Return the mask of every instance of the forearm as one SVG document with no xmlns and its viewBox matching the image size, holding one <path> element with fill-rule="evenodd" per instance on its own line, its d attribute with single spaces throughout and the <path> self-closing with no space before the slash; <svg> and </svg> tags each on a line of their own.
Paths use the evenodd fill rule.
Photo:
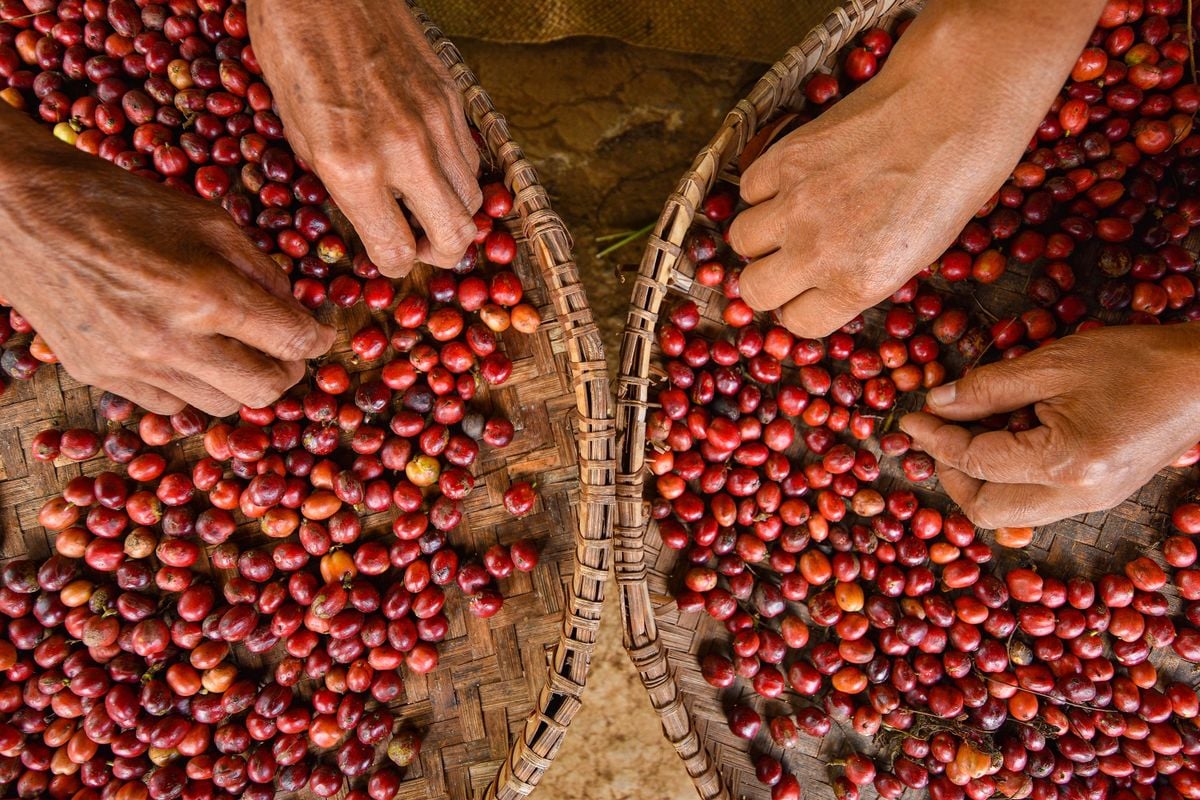
<svg viewBox="0 0 1200 800">
<path fill-rule="evenodd" d="M 0 188 L 3 192 L 4 201 L 0 206 L 7 205 L 11 200 L 15 180 L 19 180 L 22 153 L 28 154 L 29 147 L 41 144 L 41 140 L 30 138 L 42 135 L 49 137 L 47 133 L 38 129 L 25 113 L 12 107 L 7 102 L 0 102 Z"/>
<path fill-rule="evenodd" d="M 43 171 L 38 165 L 46 162 L 41 154 L 46 146 L 66 146 L 57 142 L 25 114 L 4 102 L 0 102 L 0 251 L 10 256 L 0 256 L 0 294 L 11 302 L 19 293 L 17 283 L 35 273 L 22 259 L 10 255 L 22 251 L 32 229 L 36 224 L 36 212 L 31 213 L 29 195 L 38 192 L 34 184 L 40 184 L 39 177 Z"/>
<path fill-rule="evenodd" d="M 911 107 L 915 125 L 921 116 L 947 140 L 962 130 L 966 135 L 963 142 L 980 152 L 1007 153 L 1014 165 L 1067 77 L 1105 5 L 1105 0 L 1074 0 L 1068 3 L 1047 3 L 1042 0 L 932 0 L 900 40 L 878 79 Z"/>
<path fill-rule="evenodd" d="M 31 118 L 27 113 L 0 101 L 0 220 L 15 213 L 16 209 L 27 205 L 32 197 L 36 197 L 41 187 L 52 177 L 78 168 L 81 164 L 90 163 L 90 157 L 53 136 L 48 129 Z M 4 241 L 9 226 L 0 221 L 0 242 Z"/>
</svg>

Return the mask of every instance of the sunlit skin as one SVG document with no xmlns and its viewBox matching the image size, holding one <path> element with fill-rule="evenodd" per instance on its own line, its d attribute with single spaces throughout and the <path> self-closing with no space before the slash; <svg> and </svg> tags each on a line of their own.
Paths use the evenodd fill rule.
<svg viewBox="0 0 1200 800">
<path fill-rule="evenodd" d="M 289 281 L 272 260 L 256 250 L 230 217 L 217 205 L 162 187 L 55 140 L 21 113 L 0 102 L 0 253 L 0 285 L 4 299 L 26 317 L 73 377 L 121 395 L 154 412 L 174 413 L 188 404 L 218 416 L 270 403 L 304 376 L 305 360 L 325 354 L 333 343 L 334 329 L 317 322 L 293 297 Z M 476 230 L 471 218 L 482 202 L 477 182 L 478 154 L 468 129 L 458 91 L 411 16 L 389 0 L 365 0 L 333 4 L 311 0 L 249 0 L 248 15 L 256 53 L 296 152 L 312 166 L 363 239 L 367 252 L 386 276 L 406 275 L 416 260 L 451 267 L 464 253 Z M 414 233 L 397 200 L 402 199 L 423 233 Z"/>
</svg>

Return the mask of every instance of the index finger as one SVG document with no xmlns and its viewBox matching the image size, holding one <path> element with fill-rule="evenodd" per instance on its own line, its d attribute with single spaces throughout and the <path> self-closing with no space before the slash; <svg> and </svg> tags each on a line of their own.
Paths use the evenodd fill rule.
<svg viewBox="0 0 1200 800">
<path fill-rule="evenodd" d="M 242 343 L 282 361 L 289 362 L 315 358 L 327 352 L 333 343 L 336 333 L 333 328 L 318 321 L 291 298 L 285 300 L 268 293 L 242 272 L 233 270 L 233 285 L 227 295 L 232 299 L 228 313 L 221 314 L 214 326 L 215 332 Z"/>
<path fill-rule="evenodd" d="M 274 261 L 254 247 L 232 221 L 222 218 L 212 242 L 216 255 L 227 260 L 237 267 L 255 283 L 272 295 L 286 302 L 295 303 L 288 278 Z"/>
<path fill-rule="evenodd" d="M 336 181 L 328 186 L 331 195 L 345 214 L 362 241 L 372 262 L 376 264 L 385 276 L 393 278 L 404 277 L 410 272 L 417 256 L 414 236 L 402 209 L 389 189 L 373 182 L 344 183 Z"/>
<path fill-rule="evenodd" d="M 978 480 L 995 481 L 1008 484 L 1053 482 L 1052 465 L 1067 463 L 1071 454 L 1054 451 L 1049 427 L 1038 426 L 1026 431 L 1013 432 L 1005 430 L 990 431 L 974 435 L 965 428 L 948 423 L 930 414 L 915 413 L 904 416 L 900 422 L 901 429 L 912 437 L 914 445 L 935 459 L 939 464 L 947 466 Z"/>
<path fill-rule="evenodd" d="M 739 278 L 739 288 L 742 299 L 756 311 L 776 310 L 814 286 L 802 266 L 793 262 L 789 254 L 784 251 L 778 250 L 768 255 L 753 261 L 744 268 Z"/>
<path fill-rule="evenodd" d="M 830 335 L 855 318 L 862 309 L 856 307 L 843 295 L 825 288 L 815 287 L 807 290 L 783 305 L 779 313 L 780 321 L 784 326 L 797 335 L 808 338 L 820 338 Z"/>
<path fill-rule="evenodd" d="M 418 254 L 421 260 L 442 267 L 451 267 L 458 263 L 474 239 L 477 229 L 472 216 L 447 177 L 442 166 L 428 160 L 408 165 L 406 178 L 395 187 L 401 194 L 405 204 L 420 223 L 428 242 L 418 244 Z"/>
<path fill-rule="evenodd" d="M 777 142 L 758 157 L 750 167 L 746 169 L 740 179 L 739 192 L 742 200 L 752 205 L 756 205 L 774 197 L 779 192 L 779 174 L 778 163 L 781 157 L 781 142 Z"/>
<path fill-rule="evenodd" d="M 938 477 L 943 489 L 973 522 L 981 527 L 992 530 L 1002 527 L 1035 527 L 1052 523 L 1089 510 L 1079 499 L 1077 492 L 1032 484 L 1008 484 L 981 481 L 952 468 L 938 465 Z"/>
<path fill-rule="evenodd" d="M 469 213 L 474 214 L 482 204 L 482 191 L 479 185 L 478 177 L 480 161 L 480 153 L 471 134 L 465 116 L 461 114 L 451 114 L 450 132 L 461 158 L 454 158 L 452 153 L 449 157 L 440 159 L 442 169 Z"/>
</svg>

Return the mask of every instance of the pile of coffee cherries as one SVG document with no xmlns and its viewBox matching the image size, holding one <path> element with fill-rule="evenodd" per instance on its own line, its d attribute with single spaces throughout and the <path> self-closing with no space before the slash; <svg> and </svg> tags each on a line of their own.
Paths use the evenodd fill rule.
<svg viewBox="0 0 1200 800">
<path fill-rule="evenodd" d="M 487 412 L 487 389 L 505 384 L 513 372 L 501 336 L 534 333 L 542 322 L 513 269 L 517 242 L 495 221 L 512 213 L 513 197 L 495 176 L 480 178 L 485 199 L 475 243 L 454 270 L 435 272 L 420 290 L 383 278 L 364 253 L 352 256 L 327 211 L 327 194 L 319 179 L 292 153 L 247 39 L 245 4 L 236 0 L 0 0 L 0 98 L 41 118 L 60 140 L 154 181 L 220 204 L 292 280 L 295 296 L 309 308 L 366 306 L 372 320 L 350 338 L 351 354 L 314 363 L 306 384 L 266 408 L 243 408 L 234 420 L 214 420 L 191 408 L 169 417 L 141 411 L 122 398 L 104 394 L 98 410 L 108 429 L 43 430 L 30 443 L 31 459 L 95 462 L 42 507 L 37 519 L 53 536 L 54 554 L 44 561 L 12 560 L 0 572 L 0 784 L 7 796 L 131 800 L 265 798 L 306 788 L 318 797 L 389 800 L 400 790 L 401 769 L 418 758 L 420 737 L 397 723 L 393 709 L 404 700 L 403 674 L 430 672 L 450 624 L 444 609 L 460 593 L 470 614 L 486 619 L 502 609 L 501 581 L 536 567 L 540 549 L 528 539 L 491 547 L 470 561 L 451 546 L 481 453 L 509 445 L 517 431 L 505 416 Z M 55 355 L 15 308 L 0 307 L 0 371 L 12 380 L 27 381 Z M 532 513 L 538 502 L 534 486 L 518 481 L 504 494 L 504 506 L 514 517 Z M 203 453 L 184 463 L 180 452 Z"/>
<path fill-rule="evenodd" d="M 245 3 L 228 0 L 27 0 L 0 0 L 0 99 L 43 120 L 66 143 L 156 182 L 221 204 L 261 251 L 270 255 L 292 279 L 295 296 L 311 309 L 327 304 L 345 309 L 361 302 L 374 311 L 388 310 L 394 302 L 394 287 L 362 253 L 347 270 L 348 246 L 322 206 L 330 199 L 322 183 L 288 147 L 283 127 L 248 40 Z M 433 299 L 475 314 L 492 333 L 511 327 L 530 333 L 541 322 L 536 308 L 521 302 L 522 289 L 512 272 L 499 272 L 481 289 L 478 276 L 465 284 L 460 298 L 457 281 L 446 276 L 435 289 Z M 512 263 L 518 249 L 512 236 L 492 223 L 512 211 L 512 196 L 500 182 L 483 180 L 484 208 L 476 217 L 478 247 L 470 249 L 455 273 L 469 273 L 482 258 L 499 267 Z M 41 363 L 56 361 L 51 349 L 17 310 L 6 307 L 0 299 L 0 368 L 11 380 L 29 379 Z M 431 323 L 435 336 L 455 338 L 453 314 L 445 312 Z M 379 347 L 380 335 L 364 332 L 356 346 Z M 419 307 L 413 307 L 407 320 L 424 325 Z M 483 335 L 478 358 L 487 358 L 489 337 Z M 503 372 L 503 365 L 484 364 L 483 373 Z"/>
<path fill-rule="evenodd" d="M 797 800 L 802 784 L 782 763 L 805 738 L 837 735 L 846 754 L 830 766 L 829 782 L 838 800 L 853 800 L 870 791 L 889 799 L 917 789 L 938 800 L 1200 798 L 1200 698 L 1179 663 L 1200 663 L 1200 572 L 1196 567 L 1200 504 L 1179 504 L 1160 549 L 1096 580 L 999 565 L 998 548 L 1029 546 L 1034 530 L 1009 527 L 984 536 L 960 512 L 928 501 L 934 471 L 933 461 L 893 426 L 900 412 L 920 407 L 919 393 L 959 376 L 963 368 L 994 358 L 1014 358 L 1064 335 L 1105 324 L 1147 324 L 1200 319 L 1194 254 L 1182 242 L 1200 221 L 1200 135 L 1190 131 L 1200 98 L 1189 61 L 1188 39 L 1196 33 L 1181 0 L 1112 0 L 1063 90 L 1012 176 L 936 264 L 907 283 L 887 302 L 823 340 L 801 339 L 753 312 L 738 295 L 740 260 L 723 239 L 737 208 L 736 189 L 720 184 L 707 198 L 686 247 L 695 268 L 695 297 L 668 304 L 657 331 L 661 385 L 647 423 L 650 509 L 664 546 L 678 552 L 675 591 L 680 613 L 707 613 L 729 633 L 700 653 L 700 672 L 726 699 L 729 728 L 758 749 L 754 767 L 775 800 Z M 839 76 L 817 75 L 805 86 L 810 118 L 876 73 L 903 27 L 866 31 L 845 56 Z M 1017 315 L 985 320 L 962 281 L 995 282 L 1012 266 L 1030 306 Z M 1030 408 L 984 420 L 986 426 L 1020 431 L 1038 423 Z M 1196 464 L 1200 450 L 1194 447 L 1176 466 Z"/>
</svg>

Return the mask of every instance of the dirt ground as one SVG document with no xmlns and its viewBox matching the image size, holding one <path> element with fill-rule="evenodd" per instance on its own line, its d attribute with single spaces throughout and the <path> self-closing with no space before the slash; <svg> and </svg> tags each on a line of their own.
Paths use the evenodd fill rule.
<svg viewBox="0 0 1200 800">
<path fill-rule="evenodd" d="M 763 71 L 764 65 L 705 56 L 691 56 L 628 46 L 609 39 L 575 39 L 548 45 L 501 45 L 470 40 L 456 42 L 511 125 L 513 135 L 536 165 L 557 209 L 573 233 L 579 262 L 596 317 L 608 345 L 612 370 L 631 288 L 616 278 L 617 267 L 639 261 L 641 241 L 599 260 L 596 237 L 640 229 L 656 219 L 664 201 L 700 147 L 712 136 L 726 112 Z M 688 800 L 696 796 L 680 760 L 665 739 L 637 676 L 622 647 L 620 611 L 612 585 L 583 709 L 536 795 L 544 800 Z"/>
</svg>

